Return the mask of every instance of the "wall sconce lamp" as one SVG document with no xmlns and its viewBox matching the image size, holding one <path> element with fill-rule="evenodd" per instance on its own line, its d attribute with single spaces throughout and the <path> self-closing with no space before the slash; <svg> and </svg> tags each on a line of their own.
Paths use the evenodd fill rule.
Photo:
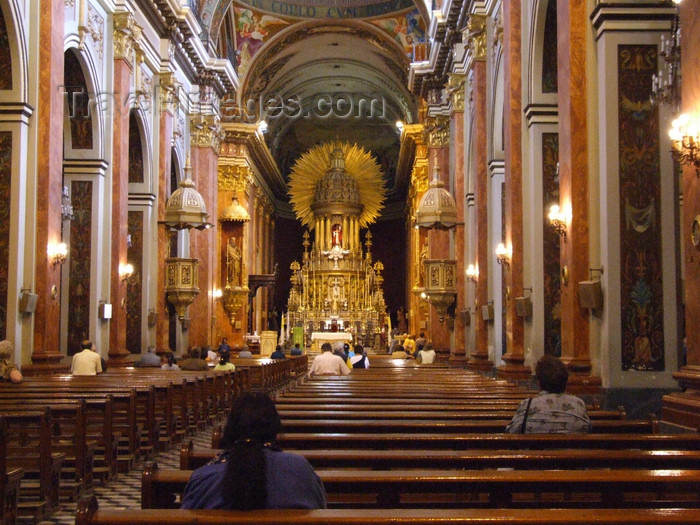
<svg viewBox="0 0 700 525">
<path fill-rule="evenodd" d="M 672 129 L 668 132 L 672 142 L 672 155 L 675 161 L 682 165 L 695 166 L 696 176 L 700 177 L 700 154 L 698 150 L 700 149 L 700 127 L 695 119 L 693 119 L 687 114 L 682 114 L 672 122 Z"/>
<path fill-rule="evenodd" d="M 131 263 L 119 264 L 119 275 L 122 281 L 126 281 L 133 275 L 134 271 L 134 267 Z"/>
<path fill-rule="evenodd" d="M 470 263 L 466 270 L 466 276 L 468 280 L 474 283 L 477 283 L 478 278 L 479 274 L 478 266 L 471 264 Z"/>
<path fill-rule="evenodd" d="M 499 243 L 496 248 L 495 252 L 496 254 L 498 264 L 506 267 L 510 265 L 510 260 L 511 256 L 510 251 L 506 247 L 504 243 Z"/>
<path fill-rule="evenodd" d="M 212 295 L 215 300 L 216 300 L 220 299 L 223 295 L 223 293 L 222 289 L 218 288 L 217 288 L 213 290 Z"/>
<path fill-rule="evenodd" d="M 67 245 L 62 242 L 60 243 L 52 243 L 47 246 L 47 254 L 53 266 L 54 267 L 64 263 L 67 257 L 68 249 Z"/>
<path fill-rule="evenodd" d="M 562 210 L 558 204 L 553 204 L 550 208 L 548 218 L 557 233 L 562 237 L 566 238 L 567 229 L 571 219 L 571 214 L 570 210 Z"/>
</svg>

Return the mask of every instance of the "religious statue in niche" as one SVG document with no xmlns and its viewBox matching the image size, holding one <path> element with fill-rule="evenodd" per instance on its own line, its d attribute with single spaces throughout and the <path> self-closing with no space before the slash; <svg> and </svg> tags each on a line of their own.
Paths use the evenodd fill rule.
<svg viewBox="0 0 700 525">
<path fill-rule="evenodd" d="M 332 240 L 332 246 L 342 246 L 342 228 L 341 224 L 337 223 L 332 226 L 331 234 Z"/>
<path fill-rule="evenodd" d="M 241 286 L 242 268 L 242 253 L 235 237 L 230 237 L 227 242 L 226 259 L 226 267 L 227 271 L 226 284 L 233 286 Z"/>
</svg>

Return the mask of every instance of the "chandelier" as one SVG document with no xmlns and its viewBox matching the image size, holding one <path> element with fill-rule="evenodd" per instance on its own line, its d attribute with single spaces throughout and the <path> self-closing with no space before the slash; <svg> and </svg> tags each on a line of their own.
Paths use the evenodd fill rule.
<svg viewBox="0 0 700 525">
<path fill-rule="evenodd" d="M 666 103 L 670 105 L 673 113 L 677 115 L 681 104 L 681 34 L 680 19 L 678 9 L 681 0 L 671 0 L 670 3 L 675 6 L 675 10 L 670 35 L 662 35 L 659 53 L 662 58 L 658 73 L 652 76 L 652 91 L 651 100 L 652 104 Z"/>
</svg>

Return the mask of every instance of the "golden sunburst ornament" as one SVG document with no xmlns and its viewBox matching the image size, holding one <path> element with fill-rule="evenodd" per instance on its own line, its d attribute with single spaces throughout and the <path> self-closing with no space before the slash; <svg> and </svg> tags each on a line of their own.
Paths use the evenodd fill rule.
<svg viewBox="0 0 700 525">
<path fill-rule="evenodd" d="M 314 226 L 314 214 L 312 208 L 314 202 L 316 186 L 319 180 L 327 173 L 331 166 L 331 155 L 336 148 L 340 148 L 344 154 L 345 172 L 356 181 L 363 209 L 358 220 L 361 227 L 365 227 L 374 222 L 379 215 L 382 208 L 386 192 L 381 170 L 377 162 L 371 154 L 355 144 L 344 143 L 333 141 L 313 147 L 299 158 L 292 168 L 289 181 L 289 192 L 293 209 L 298 219 L 311 230 Z"/>
</svg>

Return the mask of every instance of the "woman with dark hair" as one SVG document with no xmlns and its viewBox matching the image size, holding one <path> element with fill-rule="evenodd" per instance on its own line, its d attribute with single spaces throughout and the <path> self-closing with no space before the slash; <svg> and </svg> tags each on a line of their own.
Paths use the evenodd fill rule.
<svg viewBox="0 0 700 525">
<path fill-rule="evenodd" d="M 536 376 L 540 387 L 540 391 L 537 397 L 528 399 L 522 401 L 511 421 L 506 428 L 506 433 L 587 433 L 590 429 L 590 420 L 586 410 L 585 404 L 580 398 L 565 393 L 568 377 L 568 372 L 563 362 L 554 356 L 544 355 L 536 364 Z"/>
<path fill-rule="evenodd" d="M 275 443 L 281 424 L 274 402 L 264 393 L 246 393 L 235 401 L 224 430 L 221 444 L 224 449 L 209 464 L 194 471 L 185 489 L 182 509 L 219 509 L 242 510 L 271 509 L 314 509 L 326 507 L 325 491 L 322 482 L 306 459 L 298 455 L 282 452 Z"/>
<path fill-rule="evenodd" d="M 356 344 L 354 348 L 354 356 L 350 358 L 351 364 L 353 365 L 353 369 L 356 368 L 360 369 L 369 368 L 369 361 L 367 357 L 367 352 L 361 344 Z"/>
</svg>

